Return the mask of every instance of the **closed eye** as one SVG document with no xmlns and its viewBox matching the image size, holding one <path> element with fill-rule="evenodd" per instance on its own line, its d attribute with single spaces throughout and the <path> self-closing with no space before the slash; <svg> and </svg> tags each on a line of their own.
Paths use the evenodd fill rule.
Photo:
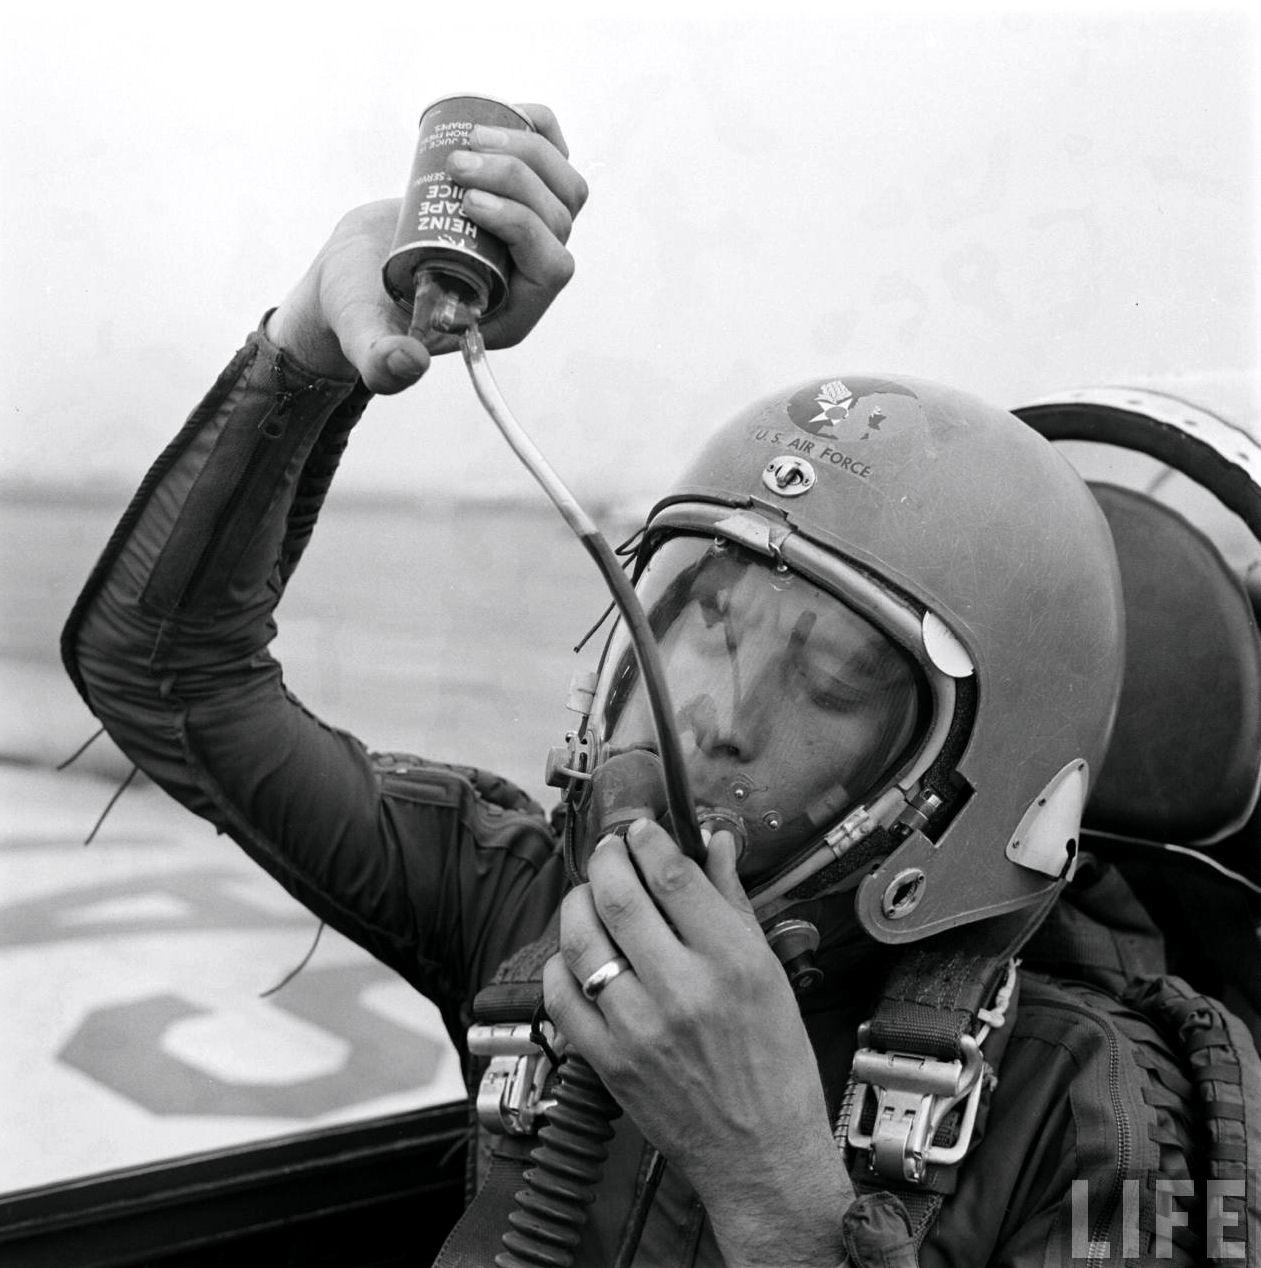
<svg viewBox="0 0 1261 1268">
<path fill-rule="evenodd" d="M 872 696 L 868 684 L 855 682 L 832 674 L 822 673 L 799 662 L 793 669 L 799 684 L 807 699 L 817 707 L 830 712 L 851 712 L 868 704 Z"/>
</svg>

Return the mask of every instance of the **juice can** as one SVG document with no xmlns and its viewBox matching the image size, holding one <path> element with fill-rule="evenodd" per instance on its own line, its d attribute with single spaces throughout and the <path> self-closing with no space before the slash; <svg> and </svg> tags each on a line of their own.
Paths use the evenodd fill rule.
<svg viewBox="0 0 1261 1268">
<path fill-rule="evenodd" d="M 465 190 L 447 172 L 447 156 L 455 149 L 468 148 L 470 131 L 478 124 L 507 129 L 534 129 L 530 120 L 510 105 L 487 97 L 464 95 L 444 97 L 430 104 L 421 114 L 417 145 L 393 243 L 382 273 L 386 290 L 406 311 L 412 311 L 417 273 L 424 271 L 462 303 L 480 311 L 481 320 L 494 314 L 507 300 L 509 253 L 505 242 L 463 216 L 459 207 Z"/>
</svg>

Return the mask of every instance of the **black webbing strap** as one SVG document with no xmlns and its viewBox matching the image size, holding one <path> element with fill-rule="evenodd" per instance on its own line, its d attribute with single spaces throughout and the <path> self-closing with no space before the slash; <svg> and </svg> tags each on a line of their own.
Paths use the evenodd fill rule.
<svg viewBox="0 0 1261 1268">
<path fill-rule="evenodd" d="M 522 946 L 500 965 L 489 984 L 481 989 L 475 997 L 472 1010 L 475 1021 L 483 1024 L 531 1022 L 542 1000 L 542 977 L 544 965 L 559 948 L 559 907 L 538 939 Z"/>
<path fill-rule="evenodd" d="M 902 1191 L 897 1194 L 911 1221 L 911 1236 L 918 1251 L 936 1220 L 945 1199 L 944 1193 L 925 1189 L 920 1191 Z"/>
<path fill-rule="evenodd" d="M 1058 893 L 1058 887 L 1047 900 L 1027 909 L 956 929 L 910 946 L 897 957 L 870 1022 L 867 1045 L 881 1051 L 910 1053 L 949 1061 L 961 1058 L 961 1038 L 977 1030 L 977 1014 L 991 1002 L 1007 962 L 1021 949 Z"/>
<path fill-rule="evenodd" d="M 476 1166 L 481 1138 L 474 1115 L 473 1137 L 470 1143 L 469 1193 L 472 1198 L 445 1242 L 433 1268 L 489 1268 L 503 1248 L 501 1239 L 509 1227 L 508 1216 L 516 1208 L 515 1195 L 524 1184 L 523 1174 L 537 1141 L 534 1137 L 495 1136 L 480 1168 Z M 499 966 L 490 982 L 474 998 L 473 1013 L 476 1022 L 487 1025 L 502 1023 L 532 1024 L 542 1001 L 542 969 L 559 944 L 559 908 L 540 937 L 520 948 Z M 469 1095 L 475 1099 L 482 1072 L 482 1062 L 471 1061 L 469 1071 Z M 478 1185 L 476 1171 L 482 1172 Z"/>
<path fill-rule="evenodd" d="M 533 1138 L 504 1136 L 496 1139 L 483 1182 L 473 1200 L 466 1208 L 444 1243 L 432 1268 L 489 1268 L 503 1250 L 502 1237 L 509 1227 L 508 1214 L 515 1209 L 515 1195 L 523 1183 L 523 1172 L 535 1143 Z"/>
</svg>

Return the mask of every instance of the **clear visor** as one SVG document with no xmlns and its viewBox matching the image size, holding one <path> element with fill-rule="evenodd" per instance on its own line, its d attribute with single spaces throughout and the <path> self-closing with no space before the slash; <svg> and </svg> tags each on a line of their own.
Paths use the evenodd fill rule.
<svg viewBox="0 0 1261 1268">
<path fill-rule="evenodd" d="M 872 624 L 813 583 L 729 542 L 676 536 L 656 550 L 637 587 L 659 648 L 697 810 L 713 810 L 740 820 L 747 840 L 740 869 L 747 882 L 766 878 L 886 781 L 922 732 L 922 679 L 911 658 Z M 620 626 L 607 653 L 597 690 L 594 721 L 608 756 L 634 749 L 657 750 L 647 700 L 628 638 Z"/>
</svg>

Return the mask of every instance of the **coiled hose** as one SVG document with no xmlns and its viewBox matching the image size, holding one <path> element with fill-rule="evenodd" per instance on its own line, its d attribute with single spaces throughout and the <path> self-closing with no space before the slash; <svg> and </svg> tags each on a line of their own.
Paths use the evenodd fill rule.
<svg viewBox="0 0 1261 1268">
<path fill-rule="evenodd" d="M 496 1268 L 570 1268 L 607 1155 L 607 1141 L 613 1137 L 612 1122 L 623 1112 L 586 1060 L 573 1053 L 566 1058 L 561 1069 L 554 1107 L 547 1113 L 547 1123 L 539 1132 L 541 1144 L 530 1153 L 535 1165 L 524 1174 L 526 1186 L 515 1194 L 517 1206 L 509 1215 L 510 1228 L 502 1237 L 504 1248 L 495 1258 Z"/>
</svg>

